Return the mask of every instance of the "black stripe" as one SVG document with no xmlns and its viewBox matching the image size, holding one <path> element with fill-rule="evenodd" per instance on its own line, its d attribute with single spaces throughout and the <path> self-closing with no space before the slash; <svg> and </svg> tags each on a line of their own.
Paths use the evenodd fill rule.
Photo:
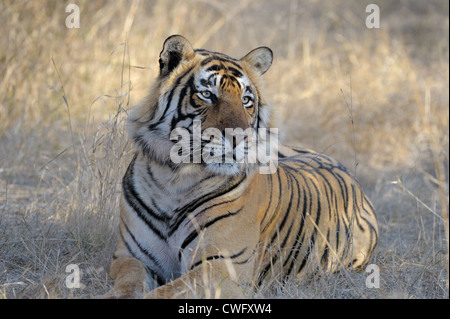
<svg viewBox="0 0 450 319">
<path fill-rule="evenodd" d="M 161 266 L 155 256 L 152 255 L 148 250 L 141 246 L 141 245 L 137 240 L 126 224 L 122 217 L 121 221 L 124 226 L 126 231 L 134 243 L 139 249 L 141 253 L 149 258 L 154 264 L 160 268 L 161 268 Z M 131 247 L 127 244 L 125 238 L 124 238 L 122 233 L 120 232 L 122 239 L 126 244 L 127 248 L 133 255 L 136 259 L 141 259 L 136 257 L 134 253 L 132 253 Z"/>
<path fill-rule="evenodd" d="M 188 204 L 176 210 L 175 215 L 177 216 L 170 226 L 170 230 L 168 236 L 171 236 L 178 228 L 183 221 L 184 221 L 188 214 L 207 202 L 211 200 L 219 197 L 234 190 L 246 179 L 246 175 L 242 174 L 240 179 L 234 183 L 229 186 L 230 182 L 228 181 L 218 188 L 208 194 L 203 196 L 200 200 L 197 198 L 192 201 Z M 236 180 L 236 177 L 231 178 Z"/>
<path fill-rule="evenodd" d="M 195 109 L 198 109 L 201 105 L 196 103 L 196 102 L 194 98 L 195 94 L 190 94 L 189 101 L 189 105 Z M 188 115 L 185 116 L 188 117 L 194 118 L 196 115 L 200 114 L 198 110 L 195 110 L 194 112 Z"/>
<path fill-rule="evenodd" d="M 296 261 L 296 259 L 300 251 L 300 246 L 304 245 L 302 240 L 300 240 L 301 236 L 305 222 L 305 215 L 307 203 L 306 192 L 304 189 L 299 189 L 299 202 L 301 198 L 303 202 L 303 205 L 300 216 L 301 220 L 300 221 L 299 229 L 297 232 L 296 239 L 294 243 L 293 248 L 286 259 L 285 264 L 282 266 L 286 266 L 286 265 L 289 260 L 292 253 L 294 252 L 294 253 L 293 259 L 288 270 L 287 275 L 290 275 L 290 273 Z M 303 239 L 304 237 L 306 235 L 303 235 Z"/>
<path fill-rule="evenodd" d="M 349 192 L 347 186 L 347 184 L 343 178 L 338 171 L 342 172 L 351 178 L 351 177 L 342 165 L 336 165 L 338 166 L 331 165 L 331 168 L 324 168 L 321 161 L 323 157 L 319 156 L 316 156 L 310 159 L 318 163 L 332 175 L 336 180 L 338 184 L 343 198 L 344 210 L 346 216 L 349 220 L 348 204 L 349 198 Z M 328 183 L 328 179 L 324 177 L 324 175 L 317 170 L 319 169 L 315 167 L 308 162 L 294 157 L 293 161 L 301 163 L 312 168 L 313 169 L 309 171 L 313 174 L 317 174 L 323 177 L 323 178 L 328 184 L 331 189 L 331 185 Z M 329 199 L 327 195 L 327 200 Z"/>
<path fill-rule="evenodd" d="M 256 128 L 261 128 L 260 124 L 262 121 L 261 117 L 260 116 L 260 110 L 262 109 L 263 105 L 258 101 L 257 115 L 256 118 Z"/>
<path fill-rule="evenodd" d="M 348 220 L 350 220 L 348 212 L 348 202 L 349 198 L 348 194 L 348 190 L 346 186 L 347 185 L 344 179 L 340 174 L 336 174 L 335 176 L 339 186 L 343 200 L 344 210 L 345 216 L 346 216 Z"/>
<path fill-rule="evenodd" d="M 308 243 L 309 248 L 297 272 L 297 274 L 301 272 L 306 264 L 306 262 L 309 257 L 309 256 L 314 249 L 315 243 L 315 239 L 317 232 L 317 227 L 318 227 L 319 227 L 320 211 L 320 201 L 318 202 L 318 206 L 317 217 L 315 222 L 317 226 L 316 228 L 316 226 L 313 225 L 314 230 L 309 243 Z M 312 216 L 312 215 L 313 214 L 309 215 Z"/>
<path fill-rule="evenodd" d="M 300 186 L 298 178 L 295 176 L 301 177 L 306 184 L 306 179 L 301 170 L 294 169 L 294 168 L 289 166 L 285 166 L 284 168 L 287 173 L 288 171 L 290 178 L 294 181 L 297 188 L 298 193 L 300 193 Z M 300 206 L 300 196 L 298 196 L 297 199 L 297 211 L 299 210 Z"/>
<path fill-rule="evenodd" d="M 151 253 L 140 245 L 130 231 L 127 226 L 122 219 L 122 222 L 125 227 L 126 230 L 135 244 L 136 244 L 142 254 L 146 255 L 155 265 L 160 267 L 160 266 L 155 257 L 151 255 Z M 162 278 L 162 277 L 157 274 L 157 272 L 152 269 L 147 265 L 144 264 L 147 274 L 159 284 L 160 286 L 165 284 L 166 283 Z M 140 260 L 134 253 L 127 241 L 125 239 L 123 235 L 121 230 L 119 228 L 119 234 L 122 240 L 130 254 L 135 258 L 139 260 Z"/>
<path fill-rule="evenodd" d="M 339 251 L 340 235 L 340 214 L 338 213 L 336 213 L 336 242 L 335 249 L 337 253 Z M 335 196 L 336 198 L 336 195 Z M 336 202 L 336 199 L 335 200 Z"/>
<path fill-rule="evenodd" d="M 278 179 L 278 185 L 279 191 L 278 195 L 279 199 L 281 198 L 282 194 L 282 184 L 280 175 L 281 169 L 283 167 L 282 163 L 279 163 L 279 168 L 276 172 Z M 271 218 L 269 221 L 262 230 L 261 232 L 264 232 L 267 227 L 272 224 L 273 220 L 277 217 L 274 213 L 271 217 Z M 277 206 L 274 211 L 276 211 Z M 280 205 L 280 203 L 277 204 Z"/>
<path fill-rule="evenodd" d="M 321 258 L 321 262 L 322 266 L 326 267 L 328 263 L 329 249 L 331 249 L 331 247 L 329 247 L 327 243 L 325 243 L 326 245 L 324 249 L 324 251 Z M 330 230 L 329 228 L 327 234 L 326 238 L 328 243 L 329 243 L 330 235 Z"/>
<path fill-rule="evenodd" d="M 290 147 L 292 150 L 299 154 L 309 154 L 307 155 L 311 154 L 312 155 L 316 153 L 303 149 L 294 147 Z"/>
<path fill-rule="evenodd" d="M 225 74 L 221 77 L 219 85 L 222 89 L 223 88 L 230 85 L 234 87 L 240 88 L 240 84 L 238 80 L 234 77 Z"/>
<path fill-rule="evenodd" d="M 291 263 L 288 270 L 287 275 L 290 275 L 291 271 L 293 270 L 294 266 L 297 262 L 297 258 L 302 246 L 303 246 L 305 237 L 307 233 L 307 231 L 303 233 L 302 239 L 300 241 L 300 236 L 303 231 L 303 228 L 305 224 L 306 216 L 306 212 L 309 212 L 311 215 L 312 205 L 312 195 L 311 190 L 305 177 L 301 175 L 304 180 L 302 196 L 303 200 L 303 206 L 302 211 L 301 222 L 296 241 L 294 245 L 294 250 L 295 252 Z M 308 196 L 306 196 L 306 191 L 308 192 Z"/>
<path fill-rule="evenodd" d="M 134 160 L 130 165 L 123 179 L 123 186 L 124 196 L 127 202 L 136 212 L 140 217 L 146 221 L 150 220 L 142 212 L 141 208 L 150 216 L 155 219 L 161 221 L 166 221 L 166 218 L 157 214 L 145 203 L 137 192 L 134 186 L 133 175 L 134 177 Z"/>
<path fill-rule="evenodd" d="M 203 66 L 215 60 L 223 62 L 226 62 L 234 65 L 238 70 L 242 70 L 242 67 L 236 62 L 234 62 L 238 60 L 235 60 L 229 57 L 226 58 L 218 56 L 219 55 L 213 55 L 209 57 L 204 59 L 201 63 L 201 66 Z"/>
<path fill-rule="evenodd" d="M 275 231 L 272 237 L 268 246 L 271 247 L 274 241 L 277 236 L 281 231 L 286 221 L 290 211 L 293 197 L 293 193 L 291 188 L 291 195 L 288 207 L 283 218 L 281 225 L 275 228 Z M 276 265 L 275 264 L 280 256 L 281 252 L 279 253 L 274 255 L 272 259 L 260 273 L 260 276 L 258 280 L 258 285 L 262 283 L 262 281 L 272 265 Z M 292 222 L 291 225 L 287 233 L 286 237 L 285 237 L 281 246 L 279 249 L 281 250 L 284 246 L 292 229 Z M 281 201 L 282 195 L 281 188 L 281 184 L 280 173 L 278 173 L 279 182 L 280 186 L 280 191 L 279 198 Z M 290 182 L 290 179 L 286 173 L 287 171 L 284 169 L 283 171 L 285 172 L 286 177 Z"/>
<path fill-rule="evenodd" d="M 291 193 L 287 209 L 286 210 L 280 225 L 277 228 L 270 241 L 269 245 L 270 247 L 273 243 L 278 234 L 281 233 L 288 218 L 290 214 L 292 205 L 294 191 L 293 193 L 291 178 L 286 174 L 288 170 L 285 170 L 286 178 L 288 181 L 288 185 L 287 189 L 290 190 Z"/>
<path fill-rule="evenodd" d="M 322 177 L 324 183 L 323 184 L 328 186 L 328 188 L 326 187 L 324 187 L 325 190 L 325 194 L 320 193 L 320 197 L 323 197 L 324 194 L 327 201 L 329 209 L 329 219 L 331 222 L 332 218 L 331 213 L 332 213 L 331 194 L 332 194 L 334 189 L 330 183 L 328 178 L 319 170 L 320 168 L 324 169 L 333 176 L 334 176 L 334 172 L 330 170 L 326 169 L 328 168 L 319 167 L 316 172 L 318 175 Z M 330 193 L 329 195 L 328 189 L 329 187 Z"/>
<path fill-rule="evenodd" d="M 295 236 L 295 240 L 294 247 L 289 254 L 289 255 L 286 259 L 285 264 L 282 266 L 286 266 L 287 261 L 288 262 L 293 251 L 294 253 L 295 251 L 293 260 L 289 268 L 288 273 L 289 275 L 300 251 L 300 247 L 303 243 L 300 240 L 301 235 L 303 231 L 303 228 L 305 224 L 305 216 L 307 201 L 308 203 L 305 192 L 306 193 L 304 189 L 303 190 L 299 188 L 299 200 L 300 202 L 300 198 L 303 202 L 303 207 L 301 211 L 300 212 L 300 224 L 299 228 L 297 232 L 297 236 Z"/>
<path fill-rule="evenodd" d="M 355 187 L 355 183 L 352 183 L 351 186 L 353 197 L 352 195 L 354 210 L 353 208 L 355 218 L 357 222 L 357 224 L 359 228 L 362 232 L 365 232 L 365 230 L 362 226 L 360 220 L 361 216 L 360 214 L 360 210 L 358 206 L 358 201 L 356 197 L 357 193 Z M 364 200 L 362 198 L 361 202 L 361 205 L 363 205 Z M 361 193 L 362 195 L 362 192 Z"/>
<path fill-rule="evenodd" d="M 273 191 L 273 184 L 272 175 L 271 173 L 268 177 L 271 179 L 268 181 L 270 192 L 269 198 L 269 202 L 267 206 L 266 211 L 265 210 L 262 220 L 261 218 L 261 222 L 260 226 L 263 226 L 265 220 L 268 212 L 271 207 L 272 203 Z M 265 227 L 260 227 L 263 228 L 265 229 Z"/>
<path fill-rule="evenodd" d="M 217 71 L 223 70 L 224 68 L 223 64 L 217 65 L 219 64 L 216 64 L 211 66 L 205 70 L 206 72 Z"/>
<path fill-rule="evenodd" d="M 157 122 L 157 123 L 149 125 L 148 130 L 153 130 L 159 125 L 165 121 L 166 114 L 170 106 L 175 92 L 178 88 L 178 86 L 183 78 L 192 71 L 193 67 L 191 67 L 184 73 L 179 77 L 178 78 L 173 86 L 172 90 L 170 92 L 167 103 L 164 110 L 163 114 Z"/>
<path fill-rule="evenodd" d="M 211 57 L 206 58 L 202 61 L 200 65 L 203 66 L 209 63 L 214 60 L 213 56 L 209 56 Z"/>
<path fill-rule="evenodd" d="M 164 280 L 157 274 L 151 269 L 147 266 L 145 266 L 145 270 L 146 270 L 148 276 L 154 280 L 156 281 L 159 286 L 162 286 L 167 283 L 165 280 Z"/>
<path fill-rule="evenodd" d="M 227 70 L 231 71 L 233 75 L 233 76 L 241 78 L 239 77 L 243 77 L 243 73 L 236 69 L 237 68 L 232 67 L 228 67 Z M 248 89 L 250 92 L 252 91 Z M 247 88 L 249 88 L 248 86 Z"/>
<path fill-rule="evenodd" d="M 171 121 L 171 130 L 172 132 L 175 128 L 176 124 L 186 118 L 186 116 L 182 116 L 182 106 L 184 99 L 185 99 L 188 88 L 192 85 L 194 77 L 194 75 L 191 75 L 191 76 L 184 86 L 181 90 L 178 96 L 177 115 L 178 116 L 173 117 Z"/>
<path fill-rule="evenodd" d="M 146 166 L 148 176 L 149 176 L 153 185 L 156 185 L 157 188 L 162 191 L 166 193 L 166 187 L 160 183 L 159 182 L 155 177 L 152 171 L 151 165 L 150 167 L 151 162 L 149 161 L 147 164 L 147 168 Z"/>
<path fill-rule="evenodd" d="M 207 261 L 211 260 L 222 259 L 226 258 L 235 259 L 242 255 L 246 250 L 248 248 L 246 247 L 239 252 L 235 254 L 228 257 L 221 255 L 208 256 L 205 260 Z M 190 270 L 191 270 L 201 264 L 204 260 L 202 259 L 193 264 L 190 268 Z"/>
<path fill-rule="evenodd" d="M 290 171 L 286 169 L 285 171 L 290 173 L 288 174 L 290 180 L 291 178 L 291 190 L 292 194 L 293 194 L 298 193 L 297 200 L 297 205 L 296 212 L 300 214 L 301 219 L 300 230 L 302 229 L 303 219 L 303 214 L 304 212 L 299 211 L 300 200 L 301 198 L 301 193 L 300 186 L 297 179 Z M 292 229 L 294 223 L 295 222 L 291 221 L 291 224 L 286 236 L 281 247 L 282 248 L 286 247 L 286 243 Z M 283 268 L 286 265 L 290 258 L 293 252 L 293 248 L 292 250 L 291 248 L 289 254 L 283 264 Z M 295 181 L 296 185 L 296 190 L 293 186 L 292 180 Z M 292 247 L 296 246 L 297 241 L 295 241 L 293 246 Z M 296 238 L 297 240 L 300 235 L 299 233 Z M 291 202 L 292 200 L 292 195 L 291 196 Z M 288 209 L 290 209 L 290 205 Z"/>
<path fill-rule="evenodd" d="M 150 157 L 154 156 L 154 152 L 152 148 L 147 144 L 147 140 L 144 140 L 141 134 L 136 136 L 133 136 L 133 140 L 143 153 L 144 154 Z"/>
<path fill-rule="evenodd" d="M 306 253 L 304 258 L 303 259 L 297 272 L 298 275 L 303 269 L 306 265 L 307 259 L 308 261 L 309 256 L 313 249 L 313 244 L 310 244 L 309 242 L 309 247 Z M 314 238 L 311 239 L 314 240 Z"/>
<path fill-rule="evenodd" d="M 150 167 L 150 163 L 147 163 L 146 168 L 147 175 L 143 175 L 142 177 L 147 186 L 151 189 L 152 189 L 152 193 L 155 187 L 161 192 L 165 194 L 167 194 L 166 190 L 165 189 L 155 178 L 152 172 Z M 163 217 L 163 222 L 167 222 L 168 221 L 170 217 L 168 216 L 164 210 L 162 210 L 156 202 L 154 196 L 148 196 L 151 202 L 151 205 L 153 209 L 157 212 L 157 216 L 161 216 L 162 219 Z"/>
<path fill-rule="evenodd" d="M 305 235 L 306 237 L 306 231 L 305 234 L 304 232 L 302 237 L 300 237 L 301 234 L 303 230 L 304 222 L 304 218 L 302 218 L 301 225 L 299 229 L 299 230 L 294 247 L 296 247 L 291 250 L 295 252 L 287 272 L 286 271 L 286 276 L 290 276 L 295 264 L 297 263 L 297 258 L 304 243 Z M 290 259 L 288 258 L 285 260 L 287 261 Z M 290 257 L 290 256 L 291 255 L 287 256 Z"/>
<path fill-rule="evenodd" d="M 196 218 L 212 208 L 225 204 L 231 203 L 235 201 L 240 198 L 240 194 L 239 196 L 230 200 L 224 201 L 217 203 L 214 204 L 205 208 L 198 212 L 194 215 L 194 218 Z"/>
<path fill-rule="evenodd" d="M 143 202 L 135 190 L 133 181 L 134 167 L 136 156 L 130 164 L 124 176 L 123 181 L 123 194 L 126 201 L 140 219 L 144 221 L 147 226 L 162 240 L 167 241 L 167 236 L 164 235 L 156 228 L 148 217 L 149 216 L 155 219 L 164 222 L 165 218 L 157 215 Z"/>
<path fill-rule="evenodd" d="M 204 228 L 206 228 L 212 225 L 218 221 L 222 219 L 236 215 L 240 212 L 241 212 L 242 208 L 241 208 L 234 212 L 228 212 L 228 213 L 217 217 L 206 223 L 203 227 Z"/>
<path fill-rule="evenodd" d="M 131 247 L 125 239 L 120 228 L 119 229 L 119 235 L 122 241 L 126 247 L 128 251 L 133 257 L 134 258 L 139 260 L 137 256 L 136 256 L 134 252 L 131 248 Z M 120 258 L 116 256 L 115 256 L 115 258 Z"/>
<path fill-rule="evenodd" d="M 257 285 L 260 286 L 266 275 L 271 267 L 275 265 L 275 263 L 277 260 L 280 254 L 275 254 L 274 258 L 269 262 L 259 274 L 258 281 L 257 280 Z"/>
<path fill-rule="evenodd" d="M 229 212 L 226 214 L 217 217 L 208 222 L 202 226 L 201 225 L 199 231 L 195 230 L 189 234 L 183 242 L 180 248 L 179 254 L 178 256 L 181 260 L 181 256 L 182 250 L 186 248 L 199 234 L 199 232 L 209 227 L 215 223 L 225 218 L 226 218 L 237 215 L 240 211 L 241 212 L 242 208 L 241 208 L 234 212 Z"/>
</svg>

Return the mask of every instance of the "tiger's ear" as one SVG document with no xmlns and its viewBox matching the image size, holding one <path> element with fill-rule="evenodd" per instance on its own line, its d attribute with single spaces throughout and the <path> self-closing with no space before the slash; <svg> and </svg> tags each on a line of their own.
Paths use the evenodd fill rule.
<svg viewBox="0 0 450 319">
<path fill-rule="evenodd" d="M 271 49 L 267 47 L 260 47 L 253 50 L 240 60 L 248 63 L 256 74 L 262 75 L 268 70 L 272 63 L 273 59 L 273 53 Z"/>
<path fill-rule="evenodd" d="M 191 45 L 187 39 L 180 35 L 172 35 L 166 39 L 163 45 L 163 49 L 160 54 L 159 62 L 160 66 L 160 75 L 165 76 L 174 70 L 183 60 L 190 59 L 194 57 L 194 50 Z"/>
</svg>

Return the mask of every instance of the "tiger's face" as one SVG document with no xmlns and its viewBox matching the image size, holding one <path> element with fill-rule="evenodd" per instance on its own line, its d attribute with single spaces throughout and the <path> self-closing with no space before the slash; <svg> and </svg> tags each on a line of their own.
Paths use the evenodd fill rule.
<svg viewBox="0 0 450 319">
<path fill-rule="evenodd" d="M 250 127 L 256 118 L 257 101 L 255 102 L 256 97 L 254 93 L 255 88 L 252 88 L 252 84 L 248 77 L 243 73 L 237 63 L 232 64 L 231 59 L 228 63 L 218 60 L 213 60 L 205 67 L 201 68 L 194 77 L 193 84 L 191 88 L 192 99 L 189 104 L 191 113 L 200 115 L 203 128 L 215 128 L 224 132 L 227 127 L 233 129 L 240 128 L 244 130 Z"/>
<path fill-rule="evenodd" d="M 134 140 L 148 155 L 174 168 L 190 169 L 194 172 L 200 167 L 217 174 L 231 175 L 246 171 L 256 162 L 256 155 L 251 153 L 252 147 L 266 147 L 265 140 L 257 130 L 269 128 L 269 109 L 259 89 L 260 76 L 266 72 L 272 63 L 272 52 L 269 48 L 261 47 L 252 51 L 240 60 L 234 59 L 223 54 L 200 49 L 195 51 L 187 40 L 180 36 L 171 36 L 165 42 L 160 57 L 160 74 L 149 96 L 130 117 L 131 131 Z"/>
</svg>

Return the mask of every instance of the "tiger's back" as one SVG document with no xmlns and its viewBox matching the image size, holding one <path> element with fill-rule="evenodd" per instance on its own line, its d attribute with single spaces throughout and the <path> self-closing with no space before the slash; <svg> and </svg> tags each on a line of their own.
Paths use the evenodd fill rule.
<svg viewBox="0 0 450 319">
<path fill-rule="evenodd" d="M 283 147 L 280 151 L 279 167 L 276 173 L 268 176 L 271 191 L 267 208 L 261 220 L 261 236 L 266 248 L 258 280 L 263 280 L 268 272 L 275 268 L 281 276 L 304 275 L 316 272 L 319 267 L 327 272 L 334 271 L 343 266 L 350 266 L 357 269 L 366 265 L 377 243 L 378 228 L 373 206 L 357 181 L 341 163 L 325 155 L 305 149 Z"/>
<path fill-rule="evenodd" d="M 130 115 L 128 121 L 130 138 L 134 141 L 136 153 L 124 177 L 119 232 L 119 242 L 111 264 L 110 276 L 115 280 L 113 296 L 133 296 L 145 294 L 148 298 L 162 297 L 167 298 L 194 296 L 201 290 L 215 290 L 228 297 L 238 296 L 272 276 L 307 275 L 317 270 L 334 271 L 341 267 L 361 268 L 367 263 L 377 242 L 378 227 L 372 205 L 354 177 L 337 160 L 309 150 L 272 145 L 272 137 L 277 141 L 277 131 L 271 131 L 271 110 L 263 94 L 260 78 L 272 64 L 272 51 L 265 47 L 255 49 L 239 60 L 208 50 L 194 50 L 186 39 L 178 35 L 167 38 L 160 56 L 160 74 L 147 97 Z M 251 156 L 262 153 L 270 148 L 269 170 L 260 170 L 267 162 Z M 230 129 L 234 135 L 226 136 Z"/>
</svg>

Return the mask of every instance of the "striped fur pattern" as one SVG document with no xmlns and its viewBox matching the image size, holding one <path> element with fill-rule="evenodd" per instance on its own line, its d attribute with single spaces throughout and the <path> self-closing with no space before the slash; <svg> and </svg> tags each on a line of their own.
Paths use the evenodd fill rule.
<svg viewBox="0 0 450 319">
<path fill-rule="evenodd" d="M 123 297 L 171 298 L 201 296 L 237 297 L 251 293 L 253 287 L 274 276 L 281 278 L 292 275 L 301 276 L 312 274 L 319 269 L 334 271 L 343 266 L 360 268 L 366 265 L 377 243 L 378 229 L 373 207 L 360 185 L 344 166 L 334 159 L 310 150 L 277 146 L 278 168 L 270 174 L 260 174 L 257 169 L 259 163 L 192 163 L 195 148 L 189 148 L 190 162 L 173 163 L 169 155 L 176 142 L 169 138 L 173 129 L 182 128 L 193 134 L 195 123 L 201 123 L 202 129 L 215 128 L 222 131 L 227 128 L 258 129 L 271 127 L 270 108 L 262 93 L 261 77 L 272 64 L 272 51 L 265 47 L 257 48 L 239 60 L 214 52 L 194 49 L 183 36 L 171 36 L 165 41 L 160 57 L 160 74 L 147 97 L 130 114 L 128 122 L 129 134 L 134 143 L 136 152 L 123 178 L 123 192 L 120 210 L 119 242 L 112 259 L 110 274 L 115 281 L 114 290 L 108 296 Z M 234 151 L 239 146 L 227 141 Z"/>
</svg>

